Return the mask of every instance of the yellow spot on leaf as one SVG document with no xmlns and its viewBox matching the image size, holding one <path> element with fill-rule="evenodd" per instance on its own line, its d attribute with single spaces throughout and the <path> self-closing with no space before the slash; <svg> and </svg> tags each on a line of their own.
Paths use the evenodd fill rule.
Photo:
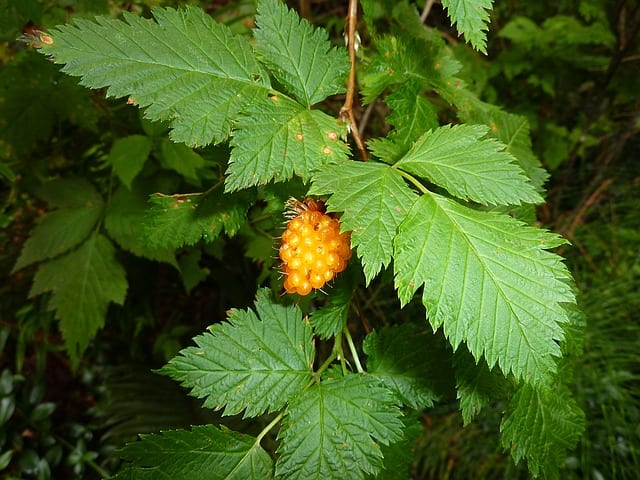
<svg viewBox="0 0 640 480">
<path fill-rule="evenodd" d="M 46 34 L 43 32 L 37 31 L 36 33 L 40 42 L 47 45 L 51 45 L 55 43 L 53 39 L 50 35 Z"/>
</svg>

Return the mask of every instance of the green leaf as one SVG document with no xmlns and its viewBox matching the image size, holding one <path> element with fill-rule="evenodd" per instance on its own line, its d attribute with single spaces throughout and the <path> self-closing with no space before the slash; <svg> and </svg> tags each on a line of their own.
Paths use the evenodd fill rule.
<svg viewBox="0 0 640 480">
<path fill-rule="evenodd" d="M 202 251 L 197 248 L 191 248 L 179 258 L 179 266 L 185 291 L 188 293 L 196 286 L 206 279 L 211 272 L 209 268 L 200 266 L 200 262 L 202 255 Z"/>
<path fill-rule="evenodd" d="M 422 300 L 434 330 L 444 324 L 444 332 L 455 349 L 463 340 L 477 361 L 484 355 L 491 369 L 497 362 L 505 375 L 512 371 L 515 376 L 535 385 L 546 383 L 556 369 L 554 358 L 562 355 L 558 343 L 563 337 L 562 324 L 569 322 L 563 303 L 576 303 L 570 284 L 570 275 L 560 257 L 545 250 L 565 243 L 560 237 L 540 229 L 527 226 L 507 215 L 473 210 L 434 193 L 427 193 L 416 202 L 401 225 L 395 241 L 395 284 L 402 304 L 408 303 L 417 289 L 424 284 Z"/>
<path fill-rule="evenodd" d="M 130 136 L 117 139 L 114 143 L 109 153 L 107 160 L 112 166 L 114 172 L 127 187 L 131 189 L 131 184 L 134 179 L 141 171 L 151 151 L 153 143 L 152 139 L 144 135 L 130 135 Z"/>
<path fill-rule="evenodd" d="M 184 349 L 164 367 L 160 371 L 191 389 L 191 394 L 204 400 L 204 407 L 219 409 L 224 408 L 224 415 L 233 415 L 245 410 L 244 417 L 252 417 L 280 409 L 293 397 L 301 392 L 312 379 L 312 366 L 315 352 L 311 327 L 303 321 L 301 312 L 298 307 L 277 305 L 271 300 L 267 289 L 258 290 L 255 304 L 256 312 L 232 309 L 229 313 L 228 321 L 210 327 L 210 331 L 195 338 L 197 346 Z"/>
<path fill-rule="evenodd" d="M 320 308 L 311 312 L 309 320 L 314 329 L 315 334 L 325 340 L 333 337 L 343 330 L 347 323 L 350 308 L 350 304 L 355 286 L 351 278 L 350 279 L 345 271 L 345 274 L 340 275 L 331 289 L 331 295 L 327 298 L 327 303 Z"/>
<path fill-rule="evenodd" d="M 307 108 L 334 94 L 344 92 L 345 77 L 351 65 L 344 49 L 332 48 L 325 30 L 313 27 L 305 20 L 301 20 L 295 12 L 289 9 L 280 0 L 264 0 L 258 3 L 258 13 L 256 17 L 257 28 L 254 32 L 257 42 L 254 48 L 271 70 L 275 78 Z"/>
<path fill-rule="evenodd" d="M 539 160 L 534 153 L 532 148 L 529 123 L 525 116 L 511 114 L 495 108 L 487 108 L 485 109 L 475 109 L 462 115 L 464 121 L 471 123 L 481 123 L 490 127 L 488 135 L 502 142 L 506 147 L 506 151 L 514 156 L 520 166 L 528 176 L 534 186 L 541 191 L 543 185 L 549 177 L 548 173 L 543 169 Z"/>
<path fill-rule="evenodd" d="M 52 207 L 63 209 L 78 209 L 87 208 L 95 204 L 103 204 L 102 197 L 92 184 L 83 178 L 63 178 L 50 181 L 37 188 L 36 193 L 38 197 L 45 201 Z"/>
<path fill-rule="evenodd" d="M 198 171 L 206 166 L 206 162 L 202 157 L 187 146 L 183 144 L 173 142 L 167 139 L 161 139 L 160 143 L 159 162 L 166 168 L 173 170 L 177 172 L 187 179 L 198 184 L 200 183 Z"/>
<path fill-rule="evenodd" d="M 401 157 L 405 155 L 408 149 L 408 146 L 404 146 L 391 140 L 388 138 L 375 138 L 367 141 L 367 146 L 372 156 L 373 157 L 378 159 L 383 162 L 391 165 L 397 162 Z"/>
<path fill-rule="evenodd" d="M 367 355 L 367 370 L 368 374 L 382 381 L 384 385 L 392 391 L 400 403 L 415 409 L 426 407 L 432 407 L 439 395 L 435 390 L 431 377 L 440 374 L 432 368 L 437 362 L 436 358 L 439 354 L 433 334 L 418 330 L 414 324 L 404 324 L 399 326 L 383 328 L 380 332 L 373 331 L 366 338 L 363 344 L 363 350 Z M 429 361 L 424 361 L 425 351 L 429 356 Z"/>
<path fill-rule="evenodd" d="M 490 20 L 489 12 L 492 8 L 493 0 L 442 0 L 442 4 L 446 9 L 448 15 L 453 23 L 455 23 L 459 34 L 463 34 L 468 42 L 477 50 L 486 54 L 486 33 L 488 29 L 488 24 Z"/>
<path fill-rule="evenodd" d="M 105 227 L 111 238 L 117 242 L 120 247 L 138 256 L 153 260 L 165 262 L 176 266 L 175 252 L 170 247 L 160 248 L 154 248 L 149 246 L 141 240 L 142 236 L 144 221 L 146 217 L 148 206 L 147 202 L 146 185 L 136 182 L 132 190 L 122 186 L 116 190 L 107 209 L 105 217 Z"/>
<path fill-rule="evenodd" d="M 276 476 L 291 479 L 323 479 L 344 478 L 345 472 L 353 479 L 363 479 L 364 475 L 377 473 L 382 468 L 382 453 L 377 442 L 386 445 L 401 439 L 403 426 L 399 409 L 393 404 L 390 392 L 379 384 L 377 380 L 368 376 L 352 374 L 340 379 L 323 381 L 314 385 L 300 396 L 291 401 L 278 436 L 281 442 L 278 451 L 280 455 L 276 464 Z"/>
<path fill-rule="evenodd" d="M 341 139 L 346 133 L 345 127 L 338 124 L 337 120 L 318 110 L 309 110 L 285 96 L 273 95 L 254 103 L 247 109 L 247 113 L 238 121 L 232 142 L 233 147 L 226 179 L 225 191 L 232 191 L 273 181 L 287 181 L 296 173 L 306 181 L 314 169 L 331 161 L 346 160 L 348 153 L 348 149 Z"/>
<path fill-rule="evenodd" d="M 267 92 L 270 86 L 268 73 L 257 62 L 247 41 L 243 37 L 234 36 L 229 28 L 217 23 L 200 8 L 179 9 L 153 9 L 154 21 L 123 12 L 123 21 L 98 16 L 95 22 L 77 18 L 74 25 L 62 25 L 49 32 L 54 41 L 51 45 L 42 45 L 41 52 L 53 56 L 56 63 L 65 64 L 63 71 L 74 76 L 81 76 L 83 85 L 93 88 L 109 87 L 106 95 L 114 97 L 131 96 L 140 107 L 147 107 L 146 115 L 153 120 L 169 120 L 172 128 L 172 140 L 193 146 L 221 142 L 229 136 L 232 122 L 241 110 L 258 96 Z"/>
<path fill-rule="evenodd" d="M 133 464 L 124 468 L 115 476 L 113 480 L 154 480 L 158 479 L 191 480 L 226 480 L 267 479 L 273 477 L 273 463 L 267 452 L 262 449 L 256 439 L 250 436 L 234 432 L 224 427 L 217 427 L 212 425 L 192 426 L 191 431 L 185 430 L 166 431 L 159 434 L 140 435 L 141 441 L 127 444 L 122 450 L 122 457 Z"/>
<path fill-rule="evenodd" d="M 52 292 L 49 304 L 51 309 L 56 311 L 56 317 L 60 322 L 59 327 L 63 335 L 66 349 L 75 365 L 94 334 L 104 325 L 107 309 L 110 303 L 123 304 L 127 289 L 126 273 L 115 257 L 115 249 L 109 240 L 99 233 L 95 233 L 76 250 L 41 265 L 35 275 L 30 297 L 47 292 Z"/>
<path fill-rule="evenodd" d="M 567 450 L 573 449 L 585 429 L 585 416 L 571 395 L 567 387 L 559 385 L 552 388 L 536 389 L 529 385 L 523 384 L 510 400 L 506 415 L 503 419 L 500 428 L 502 435 L 501 443 L 504 449 L 511 448 L 511 454 L 517 464 L 522 458 L 527 461 L 529 471 L 535 476 L 543 474 L 545 478 L 554 479 L 560 478 L 559 467 L 566 458 Z"/>
<path fill-rule="evenodd" d="M 17 271 L 31 264 L 56 257 L 77 246 L 88 237 L 102 215 L 104 207 L 102 197 L 90 183 L 83 179 L 73 180 L 55 180 L 46 185 L 44 192 L 51 192 L 51 198 L 68 195 L 67 199 L 57 205 L 63 208 L 48 213 L 37 219 L 37 224 L 26 243 L 12 271 Z"/>
<path fill-rule="evenodd" d="M 367 284 L 375 277 L 381 269 L 389 265 L 393 251 L 393 242 L 398 226 L 417 197 L 404 181 L 400 173 L 386 165 L 374 162 L 356 162 L 350 161 L 336 164 L 330 164 L 318 170 L 313 179 L 313 184 L 309 192 L 313 195 L 332 194 L 327 201 L 328 211 L 343 211 L 341 221 L 343 230 L 352 230 L 351 241 L 357 248 L 358 257 L 361 258 Z"/>
<path fill-rule="evenodd" d="M 212 241 L 224 230 L 227 235 L 233 236 L 244 222 L 252 196 L 246 192 L 231 195 L 223 194 L 221 185 L 206 193 L 166 195 L 157 193 L 150 197 L 151 206 L 142 228 L 143 243 L 149 248 L 155 249 L 170 248 L 176 249 L 186 245 L 193 245 L 202 239 L 207 242 Z"/>
<path fill-rule="evenodd" d="M 415 418 L 404 418 L 403 423 L 405 424 L 403 439 L 388 446 L 382 446 L 381 449 L 384 456 L 384 466 L 378 475 L 373 478 L 380 480 L 411 480 L 411 469 L 412 465 L 415 461 L 415 443 L 424 430 L 423 425 Z"/>
<path fill-rule="evenodd" d="M 395 89 L 392 93 L 387 96 L 385 100 L 387 104 L 393 111 L 387 118 L 387 122 L 394 127 L 394 131 L 388 136 L 392 141 L 403 146 L 407 149 L 425 132 L 431 129 L 436 129 L 439 125 L 438 118 L 434 106 L 425 98 L 421 94 L 421 90 L 417 82 L 407 82 L 407 84 L 401 88 Z"/>
<path fill-rule="evenodd" d="M 454 357 L 454 363 L 457 397 L 460 403 L 463 420 L 465 426 L 470 423 L 473 419 L 490 401 L 498 399 L 507 392 L 507 381 L 503 375 L 495 369 L 489 369 L 484 360 L 475 362 L 471 354 L 465 349 L 461 348 L 456 351 Z"/>
<path fill-rule="evenodd" d="M 463 86 L 463 82 L 455 77 L 462 67 L 446 48 L 441 38 L 436 37 L 425 38 L 420 36 L 410 37 L 406 35 L 401 37 L 388 35 L 378 39 L 375 43 L 376 52 L 362 77 L 364 102 L 369 104 L 391 86 L 411 84 L 419 85 L 424 91 L 432 87 L 439 95 L 450 94 L 444 98 L 448 101 L 454 97 L 453 93 Z M 421 27 L 421 32 L 425 32 L 425 28 Z"/>
<path fill-rule="evenodd" d="M 512 155 L 505 151 L 505 146 L 493 139 L 482 139 L 490 129 L 483 125 L 457 125 L 443 127 L 427 132 L 416 142 L 406 155 L 395 164 L 396 167 L 416 175 L 427 178 L 436 184 L 447 189 L 451 194 L 465 200 L 469 199 L 483 204 L 506 205 L 525 203 L 541 203 L 543 200 L 517 163 Z"/>
<path fill-rule="evenodd" d="M 78 85 L 75 79 L 70 78 L 60 73 L 57 67 L 50 62 L 43 62 L 41 58 L 28 52 L 16 52 L 9 62 L 3 64 L 0 79 L 0 158 L 22 161 L 22 157 L 28 156 L 41 141 L 45 141 L 55 134 L 53 128 L 63 122 L 68 122 L 73 125 L 90 130 L 95 130 L 98 117 L 103 113 L 91 101 L 92 92 Z M 0 5 L 1 17 L 5 13 Z M 0 27 L 0 36 L 5 32 Z"/>
</svg>

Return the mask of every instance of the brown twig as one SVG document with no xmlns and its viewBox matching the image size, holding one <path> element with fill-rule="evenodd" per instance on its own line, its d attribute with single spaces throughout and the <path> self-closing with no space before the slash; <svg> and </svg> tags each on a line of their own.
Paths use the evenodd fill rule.
<svg viewBox="0 0 640 480">
<path fill-rule="evenodd" d="M 564 233 L 567 238 L 571 239 L 577 227 L 582 221 L 588 210 L 599 201 L 601 195 L 611 184 L 613 180 L 611 179 L 606 179 L 587 199 L 581 206 L 575 215 L 573 219 Z"/>
<path fill-rule="evenodd" d="M 426 20 L 433 6 L 436 2 L 436 0 L 426 0 L 426 2 L 424 8 L 420 17 L 422 23 L 424 23 Z"/>
<path fill-rule="evenodd" d="M 356 62 L 357 36 L 356 32 L 357 22 L 357 0 L 349 0 L 348 12 L 346 20 L 346 25 L 347 45 L 351 66 L 348 79 L 347 90 L 344 104 L 340 111 L 340 119 L 347 124 L 363 161 L 368 159 L 368 154 L 358 128 L 353 109 L 353 105 L 356 93 Z"/>
<path fill-rule="evenodd" d="M 311 3 L 310 0 L 299 0 L 299 4 L 300 16 L 305 19 L 311 23 L 312 21 L 311 7 Z"/>
<path fill-rule="evenodd" d="M 371 328 L 368 323 L 365 316 L 360 304 L 357 293 L 356 291 L 353 296 L 353 305 L 358 315 L 367 335 L 371 332 Z"/>
</svg>

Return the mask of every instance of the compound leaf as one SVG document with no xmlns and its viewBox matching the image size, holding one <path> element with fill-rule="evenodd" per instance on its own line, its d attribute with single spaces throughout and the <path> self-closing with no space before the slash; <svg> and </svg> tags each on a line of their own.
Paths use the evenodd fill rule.
<svg viewBox="0 0 640 480">
<path fill-rule="evenodd" d="M 511 398 L 506 415 L 502 420 L 500 428 L 502 435 L 501 443 L 504 449 L 511 448 L 511 454 L 517 464 L 523 457 L 527 462 L 529 470 L 535 477 L 544 472 L 545 478 L 560 479 L 559 466 L 566 458 L 567 450 L 573 449 L 585 429 L 585 417 L 566 386 L 558 385 L 552 388 L 536 389 L 529 385 L 523 383 Z"/>
<path fill-rule="evenodd" d="M 267 479 L 273 477 L 273 463 L 267 452 L 262 449 L 256 439 L 250 436 L 234 432 L 224 427 L 219 428 L 212 425 L 192 426 L 191 431 L 185 430 L 166 431 L 158 434 L 140 435 L 141 441 L 127 444 L 122 450 L 123 458 L 132 463 L 117 474 L 113 480 L 154 480 L 158 479 L 191 480 L 224 480 Z"/>
<path fill-rule="evenodd" d="M 436 357 L 437 352 L 431 347 L 433 343 L 433 335 L 426 332 L 421 332 L 412 324 L 406 324 L 391 328 L 384 328 L 378 332 L 374 331 L 367 336 L 363 344 L 363 349 L 367 356 L 367 370 L 368 374 L 381 380 L 394 394 L 402 404 L 415 408 L 431 407 L 438 396 L 430 381 L 434 372 L 431 367 L 437 362 Z M 425 361 L 424 357 L 425 351 L 429 351 L 429 361 Z"/>
<path fill-rule="evenodd" d="M 82 77 L 81 84 L 93 88 L 109 87 L 106 95 L 116 97 L 131 96 L 132 102 L 147 108 L 146 115 L 153 120 L 168 120 L 172 128 L 172 140 L 193 146 L 221 142 L 229 136 L 232 122 L 241 110 L 259 94 L 265 94 L 270 86 L 268 73 L 257 62 L 246 39 L 233 35 L 228 27 L 218 24 L 200 8 L 173 9 L 153 9 L 154 21 L 124 12 L 122 21 L 98 16 L 94 22 L 76 17 L 73 24 L 58 26 L 50 32 L 51 43 L 43 44 L 40 51 L 53 57 L 56 63 L 65 64 L 63 71 L 71 75 Z"/>
<path fill-rule="evenodd" d="M 244 223 L 247 210 L 251 200 L 251 195 L 245 192 L 231 195 L 222 194 L 222 185 L 206 193 L 165 195 L 157 193 L 150 197 L 151 206 L 149 210 L 142 229 L 143 243 L 149 248 L 155 249 L 170 248 L 179 248 L 185 245 L 193 245 L 202 239 L 206 241 L 212 241 L 224 230 L 229 236 L 233 236 Z"/>
<path fill-rule="evenodd" d="M 442 4 L 446 9 L 451 21 L 456 24 L 459 34 L 463 34 L 468 42 L 477 50 L 486 54 L 486 33 L 488 29 L 489 17 L 489 12 L 492 8 L 493 0 L 442 0 Z"/>
<path fill-rule="evenodd" d="M 344 478 L 345 472 L 349 472 L 349 478 L 362 479 L 367 474 L 376 474 L 382 468 L 382 453 L 377 442 L 387 445 L 401 439 L 403 426 L 400 410 L 393 403 L 391 392 L 379 384 L 378 380 L 368 376 L 352 374 L 342 378 L 323 381 L 313 386 L 291 402 L 287 410 L 279 436 L 281 443 L 278 451 L 280 455 L 276 465 L 276 476 L 289 479 L 333 479 Z"/>
<path fill-rule="evenodd" d="M 393 251 L 393 242 L 398 226 L 405 216 L 411 206 L 417 200 L 417 195 L 407 186 L 399 172 L 384 164 L 373 162 L 343 162 L 336 164 L 329 164 L 318 170 L 313 179 L 313 184 L 309 192 L 314 195 L 331 194 L 327 202 L 328 211 L 343 211 L 341 221 L 343 230 L 352 230 L 351 237 L 353 245 L 357 247 L 357 252 L 362 261 L 367 284 L 385 267 L 390 263 Z"/>
<path fill-rule="evenodd" d="M 91 183 L 83 179 L 71 179 L 67 180 L 55 180 L 46 185 L 42 190 L 40 196 L 46 200 L 49 194 L 52 200 L 51 204 L 60 208 L 44 215 L 37 220 L 37 224 L 25 244 L 13 270 L 16 271 L 34 263 L 52 258 L 64 253 L 77 246 L 88 237 L 102 215 L 104 207 L 103 199 Z M 56 198 L 65 195 L 69 197 L 57 203 Z"/>
<path fill-rule="evenodd" d="M 268 65 L 276 79 L 302 104 L 307 108 L 331 95 L 343 92 L 345 77 L 350 65 L 344 49 L 332 48 L 325 30 L 313 27 L 278 0 L 264 0 L 259 3 L 256 19 L 257 28 L 254 32 L 257 42 L 255 47 L 256 51 Z"/>
<path fill-rule="evenodd" d="M 47 292 L 52 292 L 49 305 L 56 313 L 56 317 L 60 322 L 59 326 L 64 338 L 65 345 L 73 363 L 77 363 L 80 356 L 87 346 L 92 336 L 104 325 L 107 309 L 110 303 L 123 304 L 128 286 L 124 269 L 116 260 L 115 249 L 110 241 L 101 234 L 95 233 L 76 250 L 41 265 L 35 275 L 30 297 Z"/>
<path fill-rule="evenodd" d="M 493 212 L 476 211 L 434 193 L 426 193 L 416 202 L 401 225 L 394 244 L 395 283 L 402 304 L 408 303 L 417 289 L 424 284 L 422 300 L 434 330 L 444 324 L 444 332 L 455 349 L 464 340 L 477 362 L 484 355 L 490 369 L 497 363 L 505 374 L 511 373 L 534 385 L 547 384 L 556 368 L 553 357 L 561 357 L 559 342 L 563 339 L 563 325 L 569 322 L 563 303 L 576 303 L 570 284 L 570 275 L 560 257 L 545 250 L 565 243 L 560 237 L 537 228 L 527 226 L 507 215 Z"/>
<path fill-rule="evenodd" d="M 437 128 L 426 133 L 416 142 L 406 155 L 397 162 L 395 166 L 410 173 L 427 178 L 436 184 L 447 189 L 451 194 L 465 200 L 469 199 L 483 204 L 506 205 L 525 203 L 539 203 L 543 201 L 512 155 L 505 151 L 505 146 L 494 139 L 480 139 L 487 134 L 489 127 L 482 125 L 457 125 Z"/>
<path fill-rule="evenodd" d="M 193 396 L 204 399 L 204 406 L 216 409 L 224 408 L 224 415 L 233 415 L 245 410 L 244 417 L 251 417 L 282 408 L 291 398 L 300 393 L 312 378 L 312 366 L 315 352 L 311 327 L 303 321 L 301 311 L 296 306 L 282 306 L 271 302 L 267 289 L 258 290 L 255 305 L 257 311 L 231 309 L 227 321 L 210 327 L 210 331 L 195 338 L 197 346 L 184 349 L 159 371 L 189 387 Z"/>
<path fill-rule="evenodd" d="M 266 183 L 272 180 L 279 181 L 289 180 L 295 173 L 306 181 L 313 170 L 323 164 L 347 158 L 348 150 L 345 144 L 340 140 L 346 132 L 345 127 L 338 124 L 337 120 L 318 110 L 309 110 L 289 98 L 279 95 L 272 95 L 251 105 L 247 110 L 247 114 L 238 121 L 232 142 L 233 147 L 226 179 L 226 192 Z"/>
</svg>

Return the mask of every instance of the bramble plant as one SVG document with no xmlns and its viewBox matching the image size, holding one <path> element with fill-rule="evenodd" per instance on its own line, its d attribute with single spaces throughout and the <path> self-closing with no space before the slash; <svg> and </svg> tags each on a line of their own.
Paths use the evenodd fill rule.
<svg viewBox="0 0 640 480">
<path fill-rule="evenodd" d="M 583 321 L 577 309 L 571 275 L 554 249 L 566 241 L 534 225 L 535 206 L 543 203 L 545 172 L 532 151 L 527 119 L 480 100 L 457 75 L 462 67 L 437 30 L 426 27 L 409 1 L 362 0 L 363 22 L 370 36 L 362 46 L 356 34 L 357 2 L 349 2 L 346 30 L 347 48 L 332 46 L 325 31 L 310 24 L 277 0 L 260 0 L 251 39 L 215 21 L 200 8 L 156 8 L 150 20 L 125 12 L 122 18 L 75 19 L 74 23 L 36 34 L 30 40 L 69 75 L 81 77 L 81 83 L 144 109 L 149 133 L 125 137 L 114 143 L 107 160 L 121 185 L 106 199 L 86 180 L 62 179 L 46 184 L 39 194 L 55 210 L 42 216 L 13 270 L 39 263 L 30 294 L 49 293 L 69 355 L 76 363 L 103 322 L 110 303 L 124 303 L 128 283 L 114 244 L 137 255 L 177 266 L 176 250 L 251 229 L 246 214 L 257 205 L 282 212 L 289 196 L 319 198 L 349 236 L 354 253 L 345 272 L 310 301 L 294 304 L 282 293 L 283 279 L 257 291 L 254 308 L 230 310 L 227 322 L 214 324 L 159 371 L 180 382 L 207 407 L 247 418 L 264 417 L 266 425 L 255 437 L 212 424 L 148 435 L 122 449 L 128 463 L 114 478 L 366 478 L 407 478 L 413 434 L 419 424 L 413 412 L 432 407 L 454 389 L 465 425 L 484 407 L 504 401 L 501 442 L 516 462 L 525 460 L 532 475 L 557 478 L 568 449 L 575 445 L 584 427 L 584 417 L 565 383 L 565 356 L 579 351 Z M 371 284 L 391 278 L 401 307 L 420 301 L 427 317 L 371 330 L 363 317 L 363 343 L 348 315 Z M 491 0 L 442 0 L 452 22 L 474 48 L 485 54 Z M 363 141 L 352 109 L 357 93 L 367 104 L 386 103 L 390 130 L 386 137 Z M 164 187 L 144 174 L 152 150 L 163 168 L 175 171 L 202 192 L 177 194 L 152 193 Z M 277 448 L 269 454 L 260 442 L 277 428 Z M 280 247 L 274 226 L 264 260 Z M 228 159 L 211 147 L 222 144 L 230 147 Z M 330 350 L 316 348 L 319 341 L 333 342 Z M 342 108 L 334 108 L 335 98 L 345 99 Z M 162 136 L 164 125 L 170 127 L 169 140 Z M 141 203 L 150 192 L 148 208 Z"/>
</svg>

